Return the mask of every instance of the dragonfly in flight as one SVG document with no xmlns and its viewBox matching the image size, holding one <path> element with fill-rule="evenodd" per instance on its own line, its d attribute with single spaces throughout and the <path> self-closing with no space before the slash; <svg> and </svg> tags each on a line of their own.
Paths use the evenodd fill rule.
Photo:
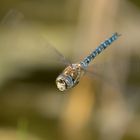
<svg viewBox="0 0 140 140">
<path fill-rule="evenodd" d="M 57 87 L 60 91 L 64 91 L 72 88 L 76 86 L 87 70 L 90 63 L 94 58 L 110 45 L 116 40 L 117 40 L 120 35 L 121 34 L 115 33 L 113 35 L 102 43 L 90 54 L 86 57 L 81 62 L 72 64 L 67 60 L 66 59 L 58 50 L 47 42 L 47 45 L 45 40 L 45 47 L 51 48 L 63 63 L 65 63 L 67 66 L 63 71 L 56 79 L 56 83 Z M 13 24 L 17 25 L 17 21 L 19 24 L 19 19 L 23 18 L 23 14 L 18 11 L 14 10 L 10 10 L 6 16 L 4 18 L 1 23 L 4 24 L 9 23 L 13 25 Z"/>
<path fill-rule="evenodd" d="M 116 40 L 117 40 L 120 35 L 121 34 L 116 33 L 115 32 L 112 36 L 99 45 L 93 52 L 83 59 L 84 60 L 78 63 L 68 65 L 64 70 L 56 79 L 56 83 L 57 87 L 60 91 L 64 91 L 72 88 L 76 86 L 85 73 L 88 67 L 88 66 L 93 59 L 111 44 Z"/>
</svg>

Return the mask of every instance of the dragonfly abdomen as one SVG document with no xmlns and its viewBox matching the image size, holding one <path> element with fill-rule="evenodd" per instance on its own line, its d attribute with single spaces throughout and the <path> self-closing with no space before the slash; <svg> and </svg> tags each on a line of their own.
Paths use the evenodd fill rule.
<svg viewBox="0 0 140 140">
<path fill-rule="evenodd" d="M 120 36 L 118 33 L 114 33 L 113 35 L 102 43 L 88 56 L 80 63 L 82 64 L 85 69 L 91 61 L 99 54 L 111 44 Z"/>
</svg>

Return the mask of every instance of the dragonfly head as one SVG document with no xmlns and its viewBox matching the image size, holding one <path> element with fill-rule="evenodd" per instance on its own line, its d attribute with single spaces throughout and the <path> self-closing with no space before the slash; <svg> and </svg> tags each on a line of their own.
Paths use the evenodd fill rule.
<svg viewBox="0 0 140 140">
<path fill-rule="evenodd" d="M 62 74 L 61 74 L 57 77 L 56 82 L 57 87 L 60 91 L 64 91 L 74 86 L 74 83 L 71 76 L 66 76 Z"/>
</svg>

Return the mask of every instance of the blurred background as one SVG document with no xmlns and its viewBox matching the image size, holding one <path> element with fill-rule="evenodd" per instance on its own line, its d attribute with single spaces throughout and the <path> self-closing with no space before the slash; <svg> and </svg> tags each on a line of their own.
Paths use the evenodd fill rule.
<svg viewBox="0 0 140 140">
<path fill-rule="evenodd" d="M 140 140 L 140 50 L 140 0 L 48 0 L 1 0 L 0 3 L 0 89 L 0 140 L 94 140 Z M 55 79 L 65 67 L 63 57 L 59 52 L 72 62 L 78 62 L 81 60 L 99 45 L 103 41 L 117 31 L 123 35 L 106 50 L 102 54 L 98 56 L 90 67 L 94 74 L 88 73 L 84 76 L 76 87 L 63 93 L 58 91 L 55 84 Z"/>
</svg>

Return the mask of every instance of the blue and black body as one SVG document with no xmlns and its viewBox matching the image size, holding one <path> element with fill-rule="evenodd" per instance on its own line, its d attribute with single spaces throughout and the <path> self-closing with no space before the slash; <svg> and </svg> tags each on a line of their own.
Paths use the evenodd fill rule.
<svg viewBox="0 0 140 140">
<path fill-rule="evenodd" d="M 95 50 L 82 61 L 79 63 L 72 64 L 66 67 L 61 74 L 57 77 L 56 82 L 56 84 L 58 88 L 60 91 L 64 91 L 68 89 L 72 88 L 78 84 L 82 76 L 84 75 L 85 71 L 87 68 L 90 62 L 99 54 L 105 49 L 112 43 L 120 36 L 118 33 L 114 33 L 112 36 L 99 45 Z"/>
<path fill-rule="evenodd" d="M 87 68 L 88 64 L 99 54 L 104 50 L 111 44 L 116 40 L 117 40 L 120 35 L 121 34 L 115 33 L 113 35 L 102 43 L 89 55 L 82 61 L 79 63 L 84 67 L 82 68 Z"/>
</svg>

